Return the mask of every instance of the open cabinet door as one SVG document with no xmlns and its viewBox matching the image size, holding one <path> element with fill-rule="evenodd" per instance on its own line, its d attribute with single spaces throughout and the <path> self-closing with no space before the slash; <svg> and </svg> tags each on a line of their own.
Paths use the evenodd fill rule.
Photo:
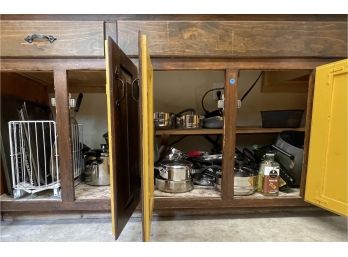
<svg viewBox="0 0 348 257">
<path fill-rule="evenodd" d="M 110 37 L 105 41 L 106 57 L 106 84 L 107 106 L 108 128 L 109 160 L 111 196 L 112 229 L 116 239 L 117 239 L 140 201 L 140 189 L 141 185 L 140 174 L 140 153 L 139 144 L 140 138 L 139 103 L 138 73 L 137 68 L 133 63 L 122 51 Z"/>
<path fill-rule="evenodd" d="M 309 202 L 325 209 L 341 215 L 348 216 L 348 154 L 347 147 L 348 139 L 347 135 L 348 131 L 347 121 L 348 109 L 348 60 L 344 60 L 317 67 L 316 72 L 311 129 L 305 196 L 305 201 Z"/>
<path fill-rule="evenodd" d="M 141 96 L 141 137 L 142 169 L 142 201 L 143 223 L 143 241 L 150 241 L 152 215 L 154 203 L 154 132 L 153 109 L 153 70 L 147 46 L 147 37 L 139 32 L 139 66 L 140 74 Z"/>
</svg>

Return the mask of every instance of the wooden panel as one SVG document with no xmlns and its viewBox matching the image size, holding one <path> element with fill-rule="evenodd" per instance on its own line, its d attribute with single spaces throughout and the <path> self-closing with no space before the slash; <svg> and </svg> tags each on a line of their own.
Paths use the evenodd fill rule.
<svg viewBox="0 0 348 257">
<path fill-rule="evenodd" d="M 137 69 L 128 57 L 122 51 L 110 37 L 105 41 L 106 55 L 106 83 L 107 105 L 109 156 L 110 171 L 111 199 L 112 229 L 116 239 L 119 236 L 139 202 L 140 196 L 140 159 L 139 134 L 140 130 L 139 126 L 139 107 L 138 102 L 131 97 L 133 81 L 137 79 L 138 73 Z"/>
<path fill-rule="evenodd" d="M 118 42 L 121 48 L 128 54 L 134 56 L 138 54 L 138 48 L 136 42 L 138 30 L 149 36 L 149 49 L 151 56 L 209 56 L 232 57 L 345 57 L 347 54 L 347 22 L 312 22 L 306 21 L 302 22 L 288 21 L 267 22 L 243 21 L 228 21 L 224 22 L 216 21 L 203 22 L 195 21 L 118 21 Z"/>
<path fill-rule="evenodd" d="M 341 215 L 348 216 L 348 196 L 347 192 L 348 182 L 348 162 L 347 164 L 348 148 L 347 144 L 348 136 L 348 128 L 347 124 L 348 110 L 348 59 L 318 67 L 316 72 L 313 111 L 311 123 L 311 135 L 310 139 L 306 185 L 305 200 L 313 204 Z"/>
<path fill-rule="evenodd" d="M 170 129 L 166 130 L 156 130 L 155 134 L 158 135 L 206 135 L 210 134 L 214 135 L 219 134 L 223 134 L 223 129 Z"/>
<path fill-rule="evenodd" d="M 93 20 L 98 21 L 103 20 L 107 21 L 126 20 L 162 20 L 203 21 L 215 21 L 213 20 L 222 21 L 347 21 L 347 15 L 339 14 L 287 14 L 77 14 L 5 14 L 1 14 L 1 20 L 74 20 L 79 21 L 88 20 L 92 21 Z"/>
<path fill-rule="evenodd" d="M 19 74 L 12 72 L 1 72 L 1 96 L 13 97 L 14 98 L 33 102 L 47 106 L 49 105 L 48 92 L 47 87 L 32 80 L 22 76 Z"/>
<path fill-rule="evenodd" d="M 73 22 L 61 21 L 0 21 L 1 49 L 1 56 L 6 57 L 40 57 L 44 56 L 53 57 L 61 56 L 68 57 L 82 56 L 91 57 L 100 57 L 104 56 L 104 39 L 103 22 L 99 21 L 95 21 L 91 22 L 87 21 L 77 21 Z M 51 43 L 46 40 L 36 40 L 31 43 L 29 43 L 24 40 L 27 36 L 33 34 L 37 34 L 52 35 L 58 39 L 52 43 Z"/>
<path fill-rule="evenodd" d="M 243 127 L 237 127 L 236 132 L 238 134 L 266 134 L 275 133 L 279 133 L 286 130 L 287 131 L 305 131 L 305 128 L 261 128 Z"/>
<path fill-rule="evenodd" d="M 140 74 L 141 96 L 141 147 L 140 145 L 142 156 L 142 199 L 143 229 L 143 241 L 150 241 L 151 237 L 151 225 L 154 202 L 154 138 L 153 105 L 154 101 L 153 96 L 153 70 L 147 46 L 147 37 L 139 33 L 139 45 L 140 53 L 139 58 L 140 62 Z"/>
<path fill-rule="evenodd" d="M 222 184 L 221 188 L 222 192 L 222 199 L 229 199 L 233 198 L 234 190 L 233 191 L 234 185 L 234 159 L 236 139 L 236 119 L 237 101 L 238 97 L 237 93 L 238 79 L 239 70 L 226 70 L 225 75 L 225 89 L 224 124 L 223 152 L 222 175 Z"/>
<path fill-rule="evenodd" d="M 56 100 L 56 119 L 58 138 L 58 143 L 59 165 L 60 173 L 61 195 L 62 201 L 67 202 L 74 202 L 74 181 L 73 177 L 72 150 L 71 130 L 70 123 L 69 101 L 67 79 L 67 71 L 63 69 L 61 70 L 55 70 L 54 73 L 55 98 Z"/>
<path fill-rule="evenodd" d="M 311 128 L 311 124 L 313 105 L 314 88 L 315 82 L 315 70 L 313 70 L 310 75 L 309 81 L 308 84 L 307 103 L 306 107 L 305 128 L 305 134 L 303 152 L 303 161 L 301 177 L 300 188 L 300 196 L 304 198 L 305 192 L 306 181 L 307 169 L 308 161 L 309 145 Z"/>
<path fill-rule="evenodd" d="M 262 83 L 261 92 L 266 93 L 286 92 L 295 93 L 306 93 L 308 89 L 308 84 L 310 72 L 308 71 L 299 70 L 295 71 L 264 71 Z"/>
</svg>

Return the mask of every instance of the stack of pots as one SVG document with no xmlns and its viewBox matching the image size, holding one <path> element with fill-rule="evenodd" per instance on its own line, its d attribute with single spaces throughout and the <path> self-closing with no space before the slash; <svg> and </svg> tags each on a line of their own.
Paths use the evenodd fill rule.
<svg viewBox="0 0 348 257">
<path fill-rule="evenodd" d="M 191 176 L 192 168 L 193 164 L 185 159 L 185 155 L 180 151 L 172 147 L 169 152 L 163 161 L 158 164 L 155 168 L 158 172 L 155 182 L 158 190 L 165 192 L 172 193 L 181 193 L 191 191 L 193 188 L 193 182 Z"/>
</svg>

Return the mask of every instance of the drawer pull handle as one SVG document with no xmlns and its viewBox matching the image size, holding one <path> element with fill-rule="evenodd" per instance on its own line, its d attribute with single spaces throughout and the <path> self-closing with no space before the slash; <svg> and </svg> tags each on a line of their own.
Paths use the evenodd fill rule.
<svg viewBox="0 0 348 257">
<path fill-rule="evenodd" d="M 51 35 L 45 36 L 47 35 L 39 34 L 31 34 L 33 35 L 28 35 L 24 40 L 29 43 L 31 43 L 36 39 L 45 39 L 49 41 L 51 43 L 53 43 L 56 39 L 57 41 L 57 38 Z"/>
</svg>

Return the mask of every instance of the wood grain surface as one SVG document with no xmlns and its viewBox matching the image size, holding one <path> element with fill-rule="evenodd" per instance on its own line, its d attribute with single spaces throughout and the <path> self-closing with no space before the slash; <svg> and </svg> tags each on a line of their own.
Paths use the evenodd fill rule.
<svg viewBox="0 0 348 257">
<path fill-rule="evenodd" d="M 345 57 L 347 54 L 347 23 L 338 21 L 324 22 L 296 21 L 202 21 L 118 21 L 118 42 L 121 48 L 128 54 L 134 56 L 138 54 L 137 37 L 138 31 L 141 31 L 149 37 L 149 48 L 151 56 L 176 56 L 205 57 L 203 56 L 220 57 Z"/>
<path fill-rule="evenodd" d="M 19 21 L 0 21 L 1 49 L 1 56 L 4 57 L 62 57 L 74 57 L 78 56 L 83 57 L 104 57 L 104 33 L 103 22 L 99 21 Z M 33 43 L 29 43 L 24 40 L 27 36 L 33 34 L 40 34 L 56 36 L 57 40 L 51 43 L 46 40 L 42 40 L 38 41 L 34 40 Z M 108 33 L 113 33 L 108 30 Z"/>
</svg>

